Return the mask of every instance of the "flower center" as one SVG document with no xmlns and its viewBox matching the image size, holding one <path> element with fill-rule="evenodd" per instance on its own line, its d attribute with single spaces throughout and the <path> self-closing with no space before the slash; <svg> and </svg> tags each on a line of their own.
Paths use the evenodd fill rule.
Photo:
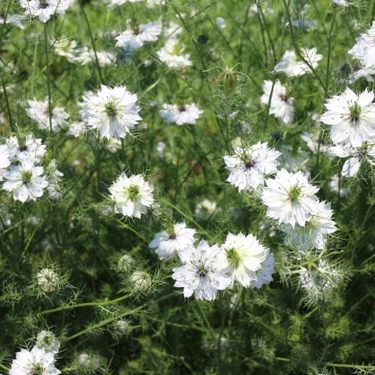
<svg viewBox="0 0 375 375">
<path fill-rule="evenodd" d="M 169 235 L 169 239 L 171 240 L 175 240 L 177 237 L 178 236 L 174 233 L 173 233 Z"/>
<path fill-rule="evenodd" d="M 255 166 L 256 162 L 255 159 L 250 160 L 244 162 L 245 166 L 245 167 L 247 170 L 251 169 Z"/>
<path fill-rule="evenodd" d="M 39 375 L 43 374 L 45 370 L 42 364 L 40 363 L 36 363 L 32 369 L 31 375 Z"/>
<path fill-rule="evenodd" d="M 198 266 L 198 274 L 200 278 L 204 278 L 208 275 L 208 271 L 203 265 L 199 265 L 201 266 Z"/>
<path fill-rule="evenodd" d="M 24 171 L 21 173 L 22 181 L 25 184 L 29 183 L 32 177 L 32 172 L 30 171 Z"/>
<path fill-rule="evenodd" d="M 139 196 L 139 190 L 140 192 L 139 186 L 135 185 L 131 185 L 127 188 L 126 192 L 129 199 L 134 202 Z"/>
<path fill-rule="evenodd" d="M 115 104 L 116 103 L 110 102 L 105 105 L 105 111 L 108 115 L 109 116 L 115 116 L 117 112 L 117 110 Z"/>
<path fill-rule="evenodd" d="M 281 100 L 285 102 L 289 101 L 288 100 L 288 98 L 287 94 L 284 94 L 280 95 Z"/>
<path fill-rule="evenodd" d="M 40 3 L 39 6 L 40 9 L 46 9 L 49 5 L 50 4 L 46 2 L 44 3 Z"/>
<path fill-rule="evenodd" d="M 241 262 L 242 260 L 242 259 L 239 253 L 236 249 L 232 248 L 226 251 L 227 260 L 232 268 L 237 268 Z"/>
<path fill-rule="evenodd" d="M 359 104 L 356 101 L 353 106 L 349 107 L 350 115 L 350 120 L 353 122 L 358 122 L 360 117 L 361 112 L 361 108 Z"/>
<path fill-rule="evenodd" d="M 288 196 L 291 202 L 293 202 L 297 201 L 300 195 L 301 191 L 301 187 L 297 186 L 295 186 L 291 188 L 288 193 Z"/>
</svg>

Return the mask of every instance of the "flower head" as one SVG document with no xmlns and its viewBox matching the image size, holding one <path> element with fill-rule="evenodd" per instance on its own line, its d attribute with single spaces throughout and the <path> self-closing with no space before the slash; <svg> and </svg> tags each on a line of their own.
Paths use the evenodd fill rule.
<svg viewBox="0 0 375 375">
<path fill-rule="evenodd" d="M 51 292 L 55 291 L 58 287 L 60 280 L 58 274 L 53 270 L 49 268 L 45 268 L 38 272 L 36 276 L 38 285 L 43 292 Z"/>
<path fill-rule="evenodd" d="M 34 346 L 31 352 L 25 349 L 21 349 L 21 351 L 16 354 L 16 359 L 13 360 L 9 375 L 31 375 L 29 374 L 38 375 L 57 375 L 61 373 L 54 365 L 55 363 L 54 354 L 51 352 L 47 352 L 43 349 L 38 348 L 38 346 Z"/>
<path fill-rule="evenodd" d="M 321 121 L 326 124 L 331 126 L 330 133 L 331 138 L 334 143 L 339 143 L 348 144 L 354 147 L 360 147 L 364 141 L 368 141 L 372 143 L 375 136 L 375 104 L 372 102 L 374 98 L 374 92 L 369 92 L 366 87 L 364 92 L 358 95 L 354 93 L 351 89 L 347 88 L 341 95 L 328 99 L 325 105 L 327 110 L 321 117 Z"/>
<path fill-rule="evenodd" d="M 60 347 L 60 343 L 58 339 L 56 337 L 53 332 L 43 330 L 37 335 L 36 344 L 40 349 L 44 348 L 46 352 L 58 353 Z"/>
<path fill-rule="evenodd" d="M 109 190 L 111 194 L 111 199 L 115 201 L 115 211 L 118 213 L 122 213 L 124 216 L 140 218 L 142 214 L 146 213 L 148 207 L 150 207 L 153 202 L 153 186 L 144 180 L 143 175 L 134 175 L 127 177 L 125 173 L 122 173 L 117 180 L 110 186 Z"/>
<path fill-rule="evenodd" d="M 191 104 L 187 104 L 182 106 L 178 106 L 175 104 L 163 104 L 163 110 L 160 110 L 160 116 L 166 119 L 168 123 L 175 123 L 178 125 L 189 124 L 194 125 L 204 111 L 199 109 L 194 103 Z"/>
<path fill-rule="evenodd" d="M 251 234 L 245 236 L 241 233 L 234 235 L 232 233 L 228 233 L 225 243 L 221 247 L 220 251 L 217 256 L 215 266 L 216 264 L 217 269 L 229 273 L 231 276 L 232 282 L 237 281 L 245 287 L 249 287 L 253 281 L 257 279 L 256 272 L 262 268 L 261 263 L 265 260 L 269 250 L 259 243 L 259 241 Z"/>
<path fill-rule="evenodd" d="M 207 242 L 202 240 L 196 248 L 190 247 L 180 253 L 180 259 L 186 263 L 182 266 L 173 269 L 172 279 L 176 280 L 174 287 L 184 287 L 184 297 L 189 297 L 194 293 L 196 299 L 205 299 L 210 301 L 216 299 L 217 291 L 226 289 L 231 284 L 231 278 L 226 274 L 215 267 L 215 259 L 219 250 L 218 246 L 216 245 L 210 247 Z"/>
<path fill-rule="evenodd" d="M 20 5 L 26 10 L 24 15 L 31 15 L 39 18 L 39 20 L 45 23 L 49 20 L 52 15 L 56 13 L 64 16 L 66 10 L 69 8 L 73 1 L 71 0 L 27 0 L 20 0 Z"/>
<path fill-rule="evenodd" d="M 125 138 L 128 132 L 133 129 L 141 118 L 138 114 L 140 109 L 136 104 L 137 98 L 137 94 L 132 94 L 127 90 L 125 86 L 117 86 L 112 89 L 102 84 L 100 91 L 96 94 L 88 93 L 83 97 L 83 103 L 80 104 L 82 108 L 80 112 L 82 117 L 90 128 L 97 130 L 101 138 L 117 138 L 115 139 Z"/>
<path fill-rule="evenodd" d="M 305 225 L 306 221 L 310 219 L 310 214 L 316 214 L 318 210 L 318 200 L 315 194 L 319 189 L 309 184 L 307 178 L 300 171 L 296 173 L 290 173 L 283 169 L 277 173 L 275 179 L 267 179 L 266 182 L 267 187 L 264 188 L 262 195 L 263 202 L 267 207 L 267 216 L 279 220 L 279 223 L 289 223 L 294 229 L 296 222 L 301 226 Z"/>
</svg>

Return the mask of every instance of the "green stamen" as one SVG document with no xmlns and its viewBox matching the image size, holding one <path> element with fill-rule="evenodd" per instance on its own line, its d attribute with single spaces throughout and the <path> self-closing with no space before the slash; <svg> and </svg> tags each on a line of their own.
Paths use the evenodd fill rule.
<svg viewBox="0 0 375 375">
<path fill-rule="evenodd" d="M 356 102 L 355 101 L 354 105 L 349 108 L 350 114 L 350 120 L 353 122 L 357 122 L 361 113 L 361 109 L 360 105 Z"/>
<path fill-rule="evenodd" d="M 29 183 L 32 177 L 32 172 L 30 171 L 23 171 L 22 174 L 22 180 L 24 184 L 25 184 Z"/>
<path fill-rule="evenodd" d="M 127 188 L 126 192 L 128 197 L 131 201 L 135 201 L 138 198 L 139 194 L 139 186 L 135 185 L 130 185 L 129 188 Z"/>
<path fill-rule="evenodd" d="M 236 249 L 233 248 L 226 251 L 227 260 L 232 268 L 237 268 L 241 262 L 241 260 L 242 260 L 240 255 Z"/>
<path fill-rule="evenodd" d="M 301 192 L 301 187 L 295 186 L 293 187 L 292 187 L 288 193 L 289 199 L 293 202 L 297 200 L 298 200 L 299 197 Z"/>
</svg>

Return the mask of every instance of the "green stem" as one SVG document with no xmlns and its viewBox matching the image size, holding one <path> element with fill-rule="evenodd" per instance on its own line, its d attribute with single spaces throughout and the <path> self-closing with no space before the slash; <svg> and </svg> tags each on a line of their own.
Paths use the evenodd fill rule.
<svg viewBox="0 0 375 375">
<path fill-rule="evenodd" d="M 8 5 L 5 12 L 4 16 L 3 25 L 1 28 L 0 33 L 0 46 L 2 45 L 2 41 L 4 33 L 5 28 L 6 26 L 6 22 L 7 16 L 9 12 L 12 1 L 13 0 L 9 0 Z"/>
<path fill-rule="evenodd" d="M 5 83 L 4 76 L 3 72 L 0 73 L 1 77 L 2 84 L 5 100 L 6 106 L 8 118 L 11 130 L 14 131 L 15 131 L 13 124 L 10 107 L 8 97 L 6 88 Z"/>
<path fill-rule="evenodd" d="M 96 49 L 95 44 L 92 33 L 89 21 L 83 7 L 82 2 L 81 0 L 78 1 L 80 8 L 81 12 L 85 20 L 88 30 L 90 38 L 94 53 L 97 70 L 100 78 L 101 83 L 103 84 L 103 79 L 99 62 Z"/>
<path fill-rule="evenodd" d="M 328 36 L 328 49 L 326 75 L 326 81 L 325 88 L 326 88 L 325 92 L 325 96 L 327 96 L 328 92 L 328 88 L 330 75 L 330 71 L 331 53 L 331 41 L 333 29 L 335 22 L 336 16 L 336 12 L 334 12 L 331 25 Z"/>
<path fill-rule="evenodd" d="M 58 312 L 70 310 L 78 308 L 96 306 L 103 306 L 115 304 L 124 300 L 130 297 L 130 295 L 126 295 L 116 299 L 107 301 L 97 302 L 93 302 L 81 303 L 76 305 L 72 305 L 64 306 L 57 308 L 40 312 L 38 315 L 43 315 Z"/>
<path fill-rule="evenodd" d="M 44 35 L 45 45 L 46 65 L 47 83 L 48 101 L 48 105 L 49 125 L 51 133 L 52 131 L 52 105 L 51 100 L 52 100 L 51 96 L 50 79 L 50 70 L 48 53 L 49 47 L 47 29 L 47 23 L 44 23 Z"/>
</svg>

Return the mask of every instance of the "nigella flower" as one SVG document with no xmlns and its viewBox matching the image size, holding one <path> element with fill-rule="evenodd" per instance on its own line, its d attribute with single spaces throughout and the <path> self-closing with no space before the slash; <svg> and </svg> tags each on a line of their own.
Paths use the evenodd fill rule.
<svg viewBox="0 0 375 375">
<path fill-rule="evenodd" d="M 115 201 L 115 211 L 118 213 L 122 213 L 124 216 L 140 218 L 142 214 L 146 213 L 148 207 L 150 207 L 153 202 L 153 186 L 144 180 L 143 175 L 133 175 L 128 178 L 124 172 L 118 178 L 109 188 L 111 195 L 111 199 Z"/>
<path fill-rule="evenodd" d="M 32 119 L 37 122 L 39 128 L 43 130 L 52 130 L 54 133 L 61 129 L 65 129 L 67 125 L 67 120 L 70 115 L 65 112 L 64 108 L 55 106 L 52 110 L 51 119 L 51 125 L 52 129 L 50 129 L 50 121 L 48 101 L 47 100 L 43 101 L 31 100 L 27 100 L 30 107 L 26 109 L 27 115 Z"/>
<path fill-rule="evenodd" d="M 310 215 L 318 213 L 318 200 L 315 194 L 319 189 L 308 183 L 307 178 L 300 171 L 296 173 L 290 173 L 283 168 L 276 175 L 275 179 L 267 179 L 266 182 L 267 187 L 263 188 L 262 199 L 264 204 L 268 207 L 266 215 L 271 218 L 278 220 L 281 223 L 288 223 L 294 228 L 297 222 L 301 227 L 310 219 Z"/>
<path fill-rule="evenodd" d="M 44 175 L 44 171 L 42 166 L 34 166 L 34 162 L 27 160 L 18 165 L 11 165 L 10 170 L 2 176 L 6 179 L 3 185 L 4 190 L 13 192 L 13 198 L 22 202 L 23 203 L 31 200 L 35 200 L 43 195 L 43 189 L 47 187 L 48 183 Z"/>
<path fill-rule="evenodd" d="M 128 22 L 128 29 L 115 38 L 117 40 L 116 47 L 121 47 L 127 50 L 133 50 L 138 49 L 143 46 L 145 42 L 149 42 L 156 41 L 162 30 L 161 25 L 153 22 L 145 24 L 136 25 L 129 21 Z"/>
<path fill-rule="evenodd" d="M 175 123 L 178 125 L 189 124 L 194 125 L 204 111 L 199 109 L 193 102 L 192 104 L 188 104 L 180 106 L 178 106 L 175 104 L 163 104 L 163 110 L 160 110 L 160 116 L 166 119 L 168 123 Z"/>
<path fill-rule="evenodd" d="M 256 280 L 255 280 L 251 283 L 251 287 L 254 288 L 260 288 L 264 285 L 266 285 L 270 283 L 273 279 L 272 275 L 275 271 L 274 272 L 275 261 L 274 256 L 273 254 L 269 252 L 269 249 L 265 249 L 267 250 L 267 255 L 266 259 L 262 262 L 261 267 L 262 268 L 258 270 L 256 274 Z"/>
<path fill-rule="evenodd" d="M 28 375 L 32 374 L 49 375 L 57 375 L 61 373 L 54 365 L 55 363 L 54 354 L 51 352 L 46 352 L 44 348 L 39 348 L 35 345 L 31 351 L 25 349 L 21 349 L 21 351 L 16 354 L 16 359 L 13 360 L 9 375 Z"/>
<path fill-rule="evenodd" d="M 237 281 L 244 287 L 249 287 L 257 278 L 256 272 L 262 268 L 262 262 L 266 259 L 269 250 L 259 243 L 259 241 L 251 234 L 245 236 L 240 232 L 237 236 L 229 232 L 225 242 L 221 247 L 216 258 L 215 263 L 217 269 L 230 274 L 232 282 Z"/>
<path fill-rule="evenodd" d="M 372 143 L 375 136 L 375 104 L 372 102 L 374 98 L 374 93 L 367 90 L 358 95 L 353 92 L 349 87 L 342 94 L 334 97 L 327 100 L 325 106 L 327 110 L 320 118 L 323 123 L 331 126 L 330 133 L 331 138 L 334 143 L 341 143 L 355 147 L 359 147 L 366 141 Z"/>
<path fill-rule="evenodd" d="M 194 236 L 196 231 L 190 228 L 186 228 L 186 223 L 178 223 L 173 226 L 173 229 L 168 232 L 164 231 L 156 233 L 154 238 L 149 245 L 150 248 L 156 248 L 156 252 L 161 260 L 168 260 L 173 256 L 175 252 L 179 252 L 194 244 L 195 240 Z"/>
<path fill-rule="evenodd" d="M 174 287 L 184 287 L 184 297 L 189 297 L 194 293 L 196 300 L 205 299 L 210 301 L 215 299 L 217 295 L 217 291 L 226 289 L 231 283 L 231 278 L 226 274 L 215 267 L 215 261 L 219 248 L 217 245 L 209 246 L 207 242 L 202 240 L 196 248 L 190 247 L 179 254 L 181 259 L 185 264 L 182 266 L 173 269 L 172 279 L 176 280 Z"/>
<path fill-rule="evenodd" d="M 30 160 L 35 164 L 41 163 L 46 152 L 46 146 L 42 144 L 42 139 L 38 138 L 36 139 L 32 133 L 25 136 L 21 141 L 16 136 L 12 136 L 6 140 L 6 144 L 9 151 L 10 156 L 10 160 L 13 162 L 17 161 L 21 162 L 26 160 Z"/>
<path fill-rule="evenodd" d="M 316 48 L 309 49 L 303 48 L 301 50 L 301 54 L 305 61 L 306 61 L 310 64 L 308 66 L 305 62 L 297 60 L 297 57 L 294 51 L 289 50 L 285 51 L 281 62 L 276 65 L 274 69 L 277 72 L 283 72 L 289 77 L 300 76 L 311 72 L 310 66 L 314 69 L 318 66 L 318 62 L 324 57 L 318 53 Z"/>
<path fill-rule="evenodd" d="M 52 15 L 56 13 L 62 15 L 64 15 L 66 11 L 72 3 L 72 0 L 20 0 L 20 5 L 26 10 L 25 15 L 30 15 L 39 17 L 40 21 L 44 22 L 44 23 L 48 21 Z"/>
<path fill-rule="evenodd" d="M 112 9 L 116 7 L 116 6 L 120 6 L 125 4 L 129 2 L 130 3 L 134 3 L 144 1 L 142 0 L 105 0 L 105 2 L 110 10 L 111 9 Z"/>
<path fill-rule="evenodd" d="M 278 79 L 274 83 L 270 80 L 266 80 L 263 85 L 263 89 L 264 93 L 261 98 L 261 102 L 268 105 L 270 101 L 269 113 L 275 115 L 275 117 L 279 119 L 286 124 L 290 124 L 293 120 L 294 112 L 293 104 L 294 98 L 290 97 L 287 93 L 286 87 L 282 85 Z M 271 102 L 270 100 L 271 92 L 272 92 Z"/>
<path fill-rule="evenodd" d="M 264 184 L 265 175 L 277 172 L 278 163 L 276 159 L 282 154 L 280 152 L 268 148 L 267 143 L 258 142 L 258 143 L 248 148 L 235 147 L 234 156 L 224 156 L 224 161 L 226 164 L 226 169 L 230 170 L 230 174 L 227 181 L 238 188 L 239 192 L 244 191 L 251 191 L 256 190 L 259 186 Z"/>
<path fill-rule="evenodd" d="M 97 130 L 101 138 L 114 138 L 119 139 L 124 138 L 131 129 L 133 129 L 141 118 L 138 114 L 140 108 L 136 105 L 137 99 L 137 95 L 129 92 L 125 86 L 117 86 L 112 89 L 102 84 L 100 91 L 95 94 L 91 92 L 85 94 L 83 101 L 80 105 L 82 109 L 80 112 L 83 120 L 85 120 L 90 128 Z"/>
<path fill-rule="evenodd" d="M 3 175 L 7 172 L 6 167 L 7 169 L 11 162 L 10 160 L 10 156 L 9 151 L 7 145 L 0 145 L 0 181 L 4 180 L 2 179 Z"/>
<path fill-rule="evenodd" d="M 183 54 L 185 47 L 183 44 L 179 43 L 176 37 L 170 37 L 166 42 L 165 46 L 160 50 L 156 52 L 160 60 L 161 61 L 167 64 L 168 67 L 176 69 L 182 69 L 192 65 L 192 62 L 190 60 L 190 54 Z"/>
</svg>

